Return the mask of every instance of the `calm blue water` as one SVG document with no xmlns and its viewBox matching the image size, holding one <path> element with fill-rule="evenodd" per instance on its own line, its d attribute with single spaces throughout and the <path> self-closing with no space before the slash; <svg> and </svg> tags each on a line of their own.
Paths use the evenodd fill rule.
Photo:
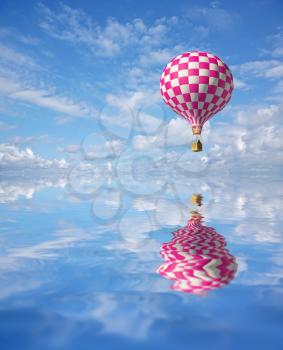
<svg viewBox="0 0 283 350">
<path fill-rule="evenodd" d="M 0 250 L 0 342 L 2 350 L 19 349 L 81 349 L 242 349 L 283 349 L 283 240 L 282 225 L 283 191 L 282 182 L 275 177 L 224 175 L 220 177 L 203 177 L 191 179 L 187 175 L 173 176 L 163 184 L 158 173 L 150 177 L 120 175 L 116 182 L 110 177 L 99 191 L 95 175 L 89 180 L 72 174 L 56 176 L 46 175 L 26 176 L 4 176 L 0 184 L 1 213 Z M 184 273 L 186 261 L 202 254 L 190 251 L 183 262 L 165 276 L 156 271 L 166 260 L 160 253 L 161 247 L 172 247 L 173 232 L 187 225 L 192 211 L 196 211 L 204 218 L 201 224 L 205 234 L 207 226 L 213 229 L 213 240 L 203 236 L 207 250 L 212 241 L 222 241 L 222 249 L 211 247 L 215 266 L 206 269 L 206 274 L 197 273 L 194 278 Z M 223 272 L 223 282 L 204 292 L 188 292 L 188 287 L 197 286 L 200 291 L 204 279 L 210 285 L 217 281 L 218 267 L 214 260 L 224 255 L 234 258 L 235 265 L 231 267 L 229 278 L 227 272 Z M 195 192 L 203 196 L 201 207 L 191 201 L 191 197 Z M 183 243 L 177 247 L 181 251 L 191 248 L 185 238 Z M 194 249 L 204 249 L 200 242 L 195 244 Z M 191 268 L 197 270 L 193 262 Z"/>
</svg>

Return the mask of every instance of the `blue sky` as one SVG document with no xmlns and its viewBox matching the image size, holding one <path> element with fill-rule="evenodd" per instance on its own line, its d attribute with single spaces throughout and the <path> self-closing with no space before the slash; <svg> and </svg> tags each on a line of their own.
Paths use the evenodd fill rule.
<svg viewBox="0 0 283 350">
<path fill-rule="evenodd" d="M 223 346 L 222 335 L 230 329 L 230 339 L 246 344 L 260 328 L 264 340 L 277 345 L 280 326 L 279 314 L 282 297 L 282 206 L 283 192 L 281 168 L 283 156 L 282 120 L 283 70 L 283 1 L 122 1 L 2 1 L 0 5 L 0 183 L 1 222 L 0 275 L 0 304 L 13 312 L 0 314 L 6 340 L 6 330 L 16 335 L 10 341 L 25 347 L 26 339 L 36 340 L 33 346 L 53 347 L 54 343 L 70 348 L 97 343 L 103 333 L 141 339 L 152 344 L 152 339 L 163 339 L 163 344 L 184 339 L 186 347 L 198 340 L 210 341 L 212 335 Z M 239 273 L 228 289 L 219 289 L 213 297 L 199 301 L 169 293 L 169 283 L 154 272 L 163 260 L 159 257 L 160 243 L 171 240 L 171 232 L 186 224 L 192 206 L 190 197 L 199 192 L 204 198 L 201 210 L 208 225 L 226 237 L 228 248 L 237 259 Z M 234 75 L 235 88 L 231 103 L 203 129 L 204 153 L 192 153 L 190 148 L 191 134 L 190 126 L 165 105 L 159 91 L 159 78 L 163 68 L 173 56 L 194 49 L 206 50 L 218 55 L 228 64 Z M 24 307 L 32 312 L 12 313 Z M 73 330 L 82 328 L 82 321 L 86 323 L 81 334 Z M 266 348 L 261 337 L 255 340 Z M 203 323 L 205 332 L 199 333 Z M 24 328 L 19 320 L 25 319 Z"/>
<path fill-rule="evenodd" d="M 283 82 L 283 25 L 282 21 L 283 5 L 281 1 L 263 1 L 228 2 L 214 1 L 180 1 L 176 3 L 169 1 L 122 1 L 118 3 L 114 1 L 67 1 L 63 2 L 51 1 L 2 1 L 0 7 L 0 99 L 1 167 L 18 166 L 64 166 L 85 157 L 87 148 L 93 146 L 96 158 L 102 158 L 109 153 L 116 155 L 127 149 L 152 154 L 152 149 L 160 151 L 169 146 L 172 153 L 187 149 L 190 142 L 190 128 L 163 104 L 159 91 L 159 77 L 165 64 L 177 54 L 194 49 L 206 50 L 219 55 L 230 67 L 235 77 L 235 90 L 231 104 L 207 126 L 204 136 L 208 158 L 217 165 L 235 164 L 235 158 L 242 167 L 278 167 L 282 158 L 283 145 L 280 135 L 282 128 L 281 122 Z M 55 159 L 64 159 L 63 163 L 56 163 Z M 270 159 L 271 151 L 275 156 Z"/>
</svg>

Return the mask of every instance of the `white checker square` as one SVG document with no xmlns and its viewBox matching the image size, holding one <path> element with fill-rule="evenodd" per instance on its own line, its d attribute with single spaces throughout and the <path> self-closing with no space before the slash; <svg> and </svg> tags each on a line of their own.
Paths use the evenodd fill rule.
<svg viewBox="0 0 283 350">
<path fill-rule="evenodd" d="M 189 62 L 188 68 L 191 69 L 198 69 L 199 67 L 199 62 Z"/>
<path fill-rule="evenodd" d="M 218 78 L 214 77 L 209 77 L 209 85 L 216 85 L 217 87 L 218 83 Z"/>
<path fill-rule="evenodd" d="M 200 56 L 199 58 L 199 62 L 209 62 L 209 58 L 205 56 Z"/>
<path fill-rule="evenodd" d="M 225 81 L 226 79 L 226 75 L 223 73 L 219 73 L 219 78 Z"/>
<path fill-rule="evenodd" d="M 204 105 L 204 102 L 198 102 L 198 109 L 202 109 Z"/>
<path fill-rule="evenodd" d="M 224 67 L 224 65 L 222 61 L 218 59 L 217 58 L 217 62 L 218 66 Z"/>
<path fill-rule="evenodd" d="M 211 103 L 212 100 L 214 96 L 213 94 L 207 94 L 205 98 L 205 102 Z"/>
<path fill-rule="evenodd" d="M 184 103 L 185 101 L 184 102 L 184 97 L 181 95 L 176 96 L 177 100 L 178 98 L 179 103 Z"/>
<path fill-rule="evenodd" d="M 176 79 L 172 79 L 171 82 L 171 86 L 174 87 L 179 86 L 179 82 L 178 78 L 174 78 Z"/>
<path fill-rule="evenodd" d="M 171 88 L 167 90 L 167 92 L 170 98 L 173 98 L 175 95 L 173 89 L 172 90 Z"/>
<path fill-rule="evenodd" d="M 190 56 L 199 56 L 198 52 L 192 52 L 191 51 Z"/>
<path fill-rule="evenodd" d="M 217 96 L 221 96 L 223 92 L 224 89 L 220 87 L 217 87 L 215 94 Z"/>
<path fill-rule="evenodd" d="M 219 106 L 223 101 L 224 103 L 224 99 L 220 97 L 216 103 L 216 105 L 218 105 Z"/>
<path fill-rule="evenodd" d="M 212 70 L 218 71 L 218 65 L 213 63 L 209 63 L 209 69 Z"/>
<path fill-rule="evenodd" d="M 209 69 L 206 69 L 202 68 L 200 69 L 199 70 L 199 75 L 202 76 L 209 76 Z"/>
<path fill-rule="evenodd" d="M 198 94 L 199 93 L 190 93 L 191 101 L 193 102 L 197 102 L 199 97 Z"/>
<path fill-rule="evenodd" d="M 167 64 L 166 69 L 167 69 L 171 68 L 172 64 L 172 61 L 171 61 Z"/>
<path fill-rule="evenodd" d="M 208 85 L 206 84 L 199 84 L 199 88 L 198 86 L 199 90 L 199 92 L 203 93 L 207 93 L 208 89 Z"/>
<path fill-rule="evenodd" d="M 170 75 L 169 74 L 165 76 L 164 81 L 165 83 L 170 81 Z"/>
<path fill-rule="evenodd" d="M 178 70 L 178 65 L 173 65 L 170 70 L 170 73 L 177 72 Z"/>
<path fill-rule="evenodd" d="M 178 77 L 184 77 L 188 76 L 188 70 L 187 69 L 183 69 L 178 72 Z"/>
<path fill-rule="evenodd" d="M 183 63 L 187 63 L 188 61 L 188 57 L 182 57 L 179 62 L 179 64 Z"/>
<path fill-rule="evenodd" d="M 186 84 L 182 84 L 184 85 L 180 85 L 180 89 L 182 93 L 182 94 L 186 94 L 189 93 L 189 86 Z"/>
<path fill-rule="evenodd" d="M 188 77 L 189 81 L 189 84 L 199 84 L 199 76 L 190 76 Z"/>
<path fill-rule="evenodd" d="M 225 83 L 225 90 L 228 91 L 229 91 L 231 84 L 229 83 Z"/>
</svg>

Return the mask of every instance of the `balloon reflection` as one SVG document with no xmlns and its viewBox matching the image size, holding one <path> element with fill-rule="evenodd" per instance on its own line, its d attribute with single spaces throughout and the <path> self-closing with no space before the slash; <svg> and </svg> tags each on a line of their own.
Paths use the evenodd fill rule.
<svg viewBox="0 0 283 350">
<path fill-rule="evenodd" d="M 234 279 L 237 268 L 236 260 L 226 248 L 226 242 L 224 237 L 216 232 L 214 228 L 203 225 L 203 217 L 198 210 L 191 211 L 191 216 L 186 226 L 174 232 L 173 237 L 171 241 L 163 244 L 161 248 L 161 254 L 165 261 L 157 270 L 162 276 L 175 282 L 171 287 L 174 290 L 196 294 L 206 294 L 208 291 L 225 286 Z M 201 206 L 202 202 L 202 196 L 193 194 L 192 201 L 194 205 Z"/>
</svg>

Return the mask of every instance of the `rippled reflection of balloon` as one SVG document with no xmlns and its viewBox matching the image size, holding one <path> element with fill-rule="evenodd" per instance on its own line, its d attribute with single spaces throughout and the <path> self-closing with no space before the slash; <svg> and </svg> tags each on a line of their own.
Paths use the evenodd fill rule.
<svg viewBox="0 0 283 350">
<path fill-rule="evenodd" d="M 203 218 L 198 211 L 192 211 L 192 214 L 186 226 L 174 232 L 172 240 L 162 245 L 161 254 L 165 261 L 157 270 L 162 276 L 173 281 L 172 289 L 179 291 L 197 294 L 204 294 L 211 290 L 225 286 L 234 279 L 237 268 L 236 259 L 230 253 L 226 247 L 226 243 L 225 238 L 216 232 L 214 228 L 205 226 L 201 223 Z M 191 198 L 194 204 L 200 206 L 203 198 L 199 195 L 195 195 Z"/>
</svg>

